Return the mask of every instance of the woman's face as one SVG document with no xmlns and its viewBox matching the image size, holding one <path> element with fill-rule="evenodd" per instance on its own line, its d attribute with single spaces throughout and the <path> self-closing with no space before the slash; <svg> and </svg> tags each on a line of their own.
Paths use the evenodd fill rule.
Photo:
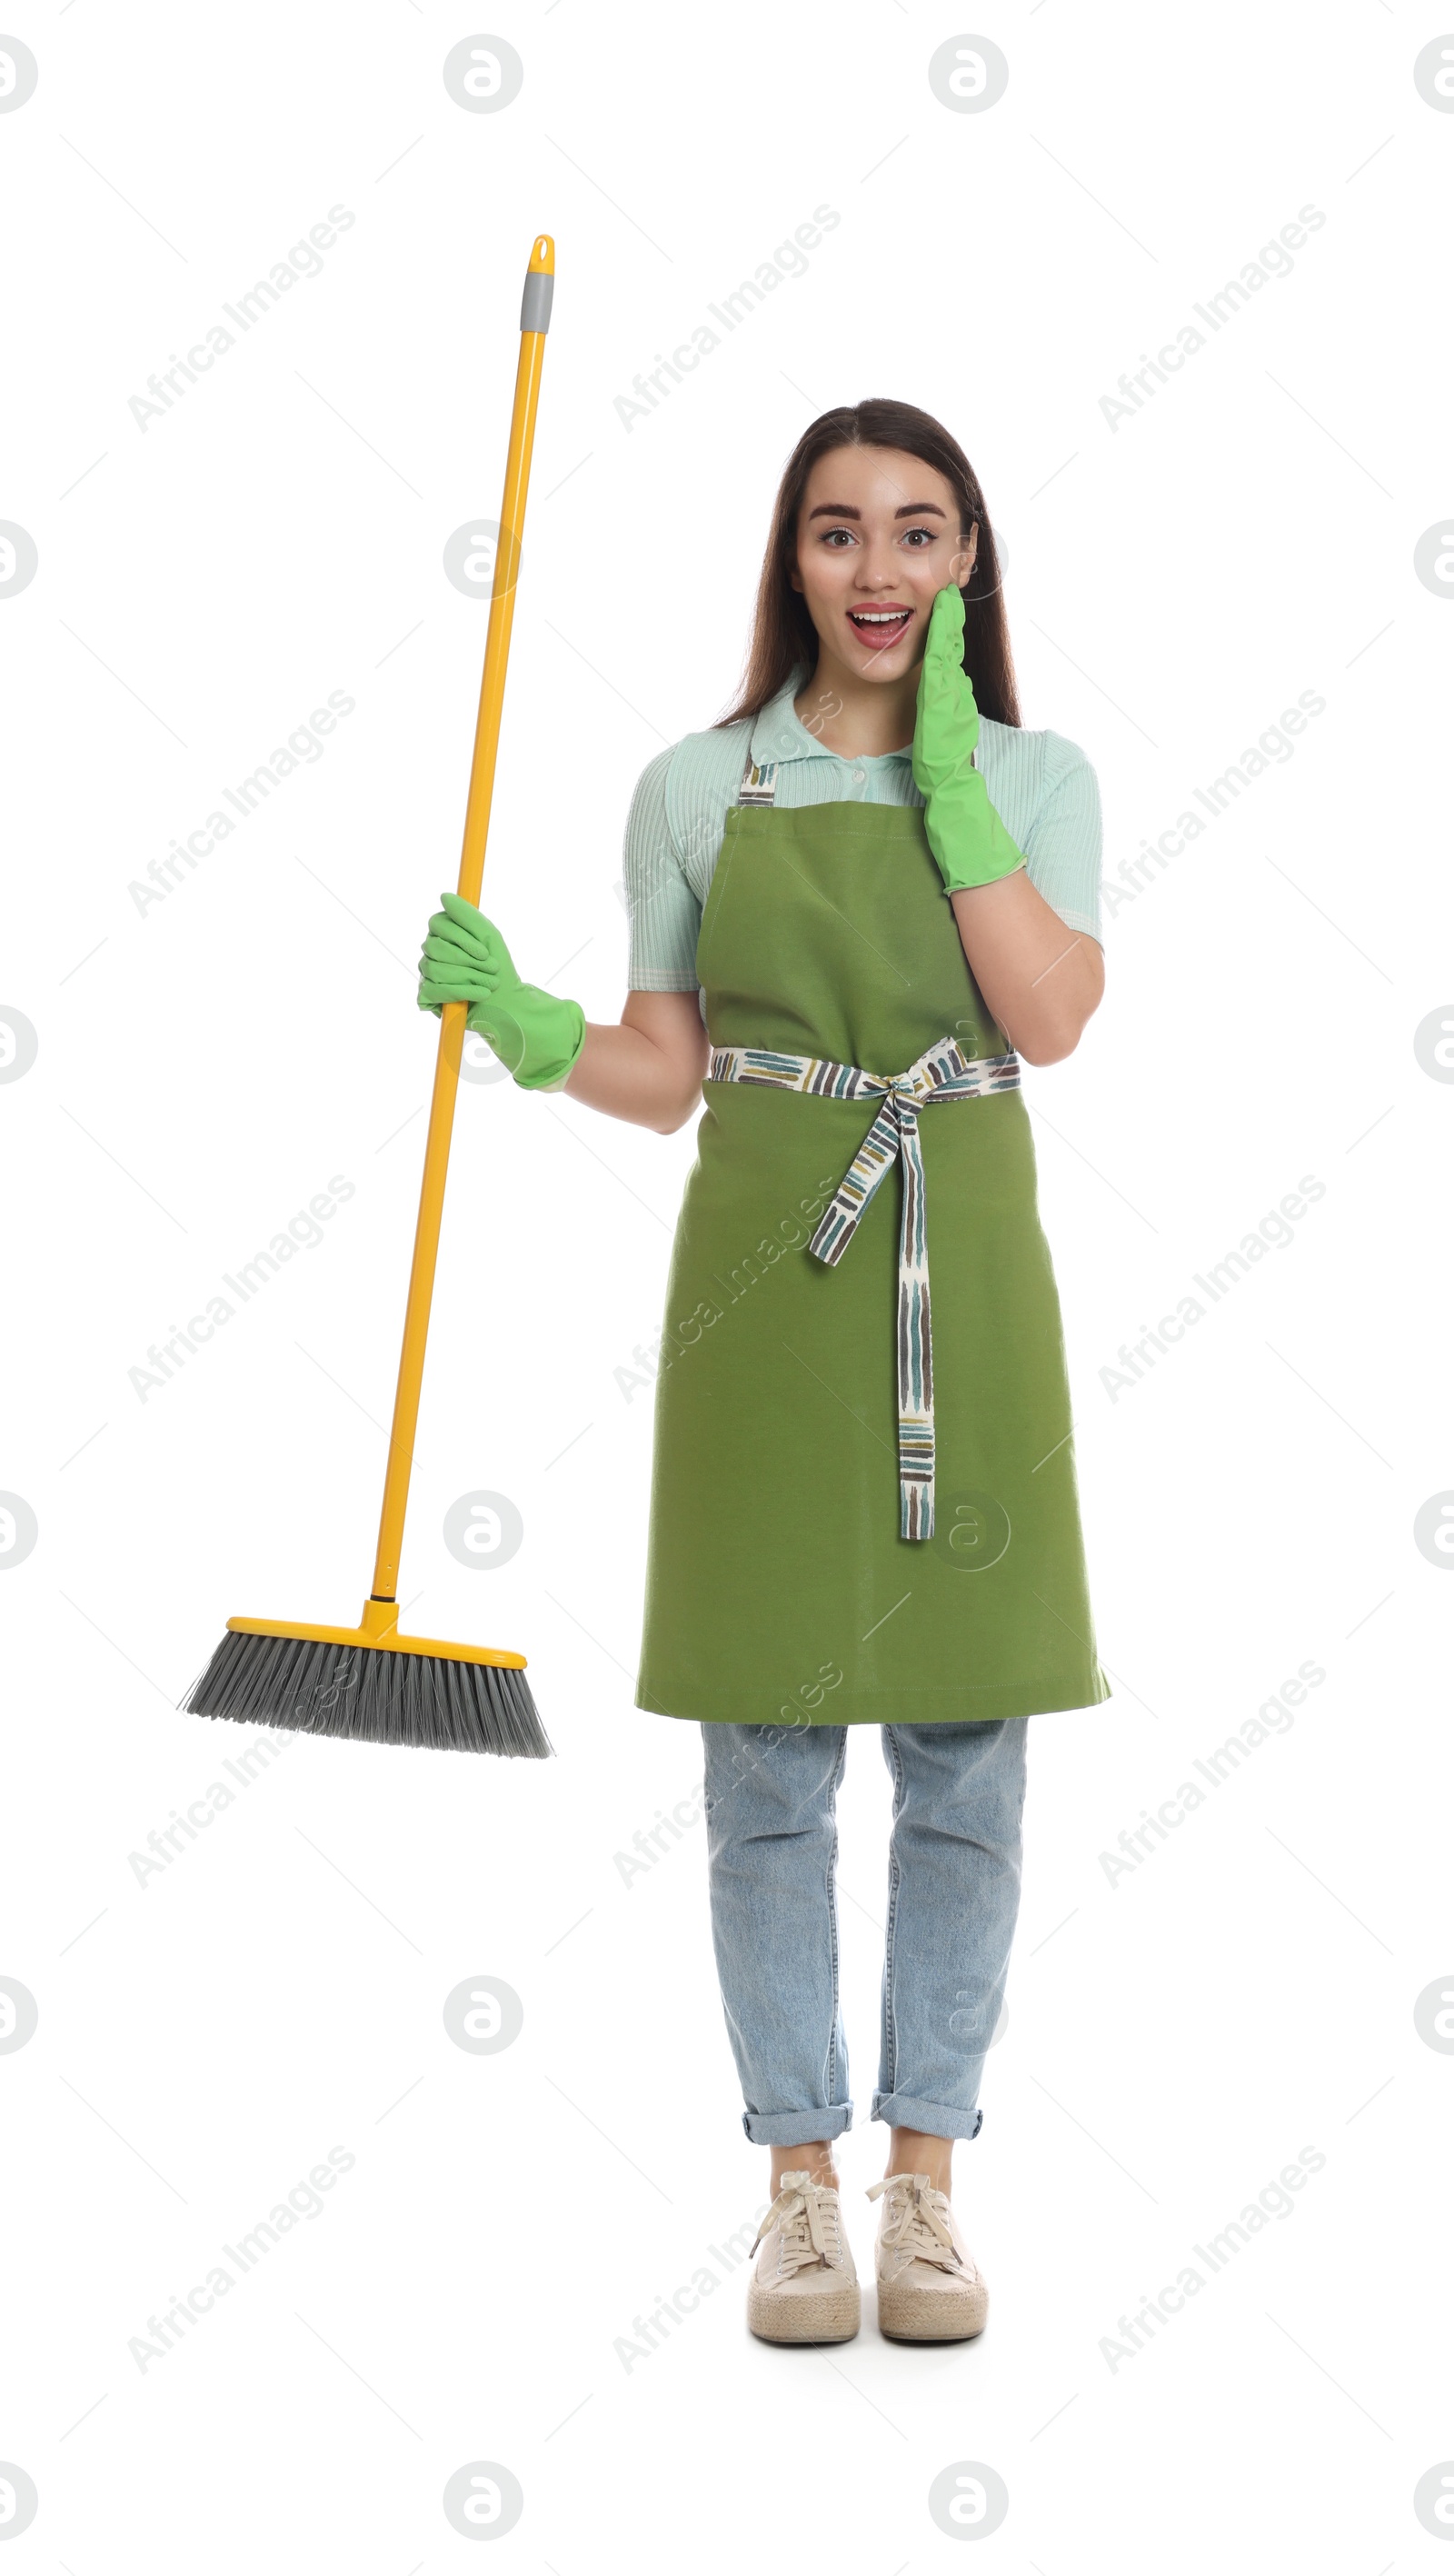
<svg viewBox="0 0 1454 2576">
<path fill-rule="evenodd" d="M 961 533 L 960 506 L 952 486 L 940 473 L 903 451 L 851 446 L 827 452 L 811 470 L 800 507 L 793 585 L 803 595 L 823 650 L 822 658 L 871 683 L 901 680 L 920 663 L 934 596 L 949 583 L 967 583 L 977 544 L 977 529 Z"/>
</svg>

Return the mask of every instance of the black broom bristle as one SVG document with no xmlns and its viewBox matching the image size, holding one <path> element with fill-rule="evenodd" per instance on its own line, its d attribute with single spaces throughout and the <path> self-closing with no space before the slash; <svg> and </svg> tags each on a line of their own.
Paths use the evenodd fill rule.
<svg viewBox="0 0 1454 2576">
<path fill-rule="evenodd" d="M 188 1713 L 370 1742 L 534 1758 L 554 1755 L 522 1669 L 401 1651 L 229 1631 L 181 1705 Z"/>
</svg>

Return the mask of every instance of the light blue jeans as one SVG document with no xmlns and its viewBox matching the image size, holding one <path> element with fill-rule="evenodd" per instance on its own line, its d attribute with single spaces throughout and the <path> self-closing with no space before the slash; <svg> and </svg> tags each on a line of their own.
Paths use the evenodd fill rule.
<svg viewBox="0 0 1454 2576">
<path fill-rule="evenodd" d="M 881 2012 L 881 2052 L 871 2117 L 945 2138 L 974 2138 L 983 2120 L 977 2104 L 984 2063 L 1000 2012 L 1019 1899 L 1027 1719 L 994 1722 L 788 1728 L 715 1722 L 703 1724 L 711 1918 L 724 2011 L 746 2103 L 742 2125 L 753 2143 L 788 2146 L 834 2139 L 854 2122 L 839 1990 L 836 1797 L 849 1733 L 879 1735 L 894 1784 Z"/>
</svg>

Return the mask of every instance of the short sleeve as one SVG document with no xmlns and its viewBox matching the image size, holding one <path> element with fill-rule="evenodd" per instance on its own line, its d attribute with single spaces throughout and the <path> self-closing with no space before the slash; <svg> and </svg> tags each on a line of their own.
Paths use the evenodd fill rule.
<svg viewBox="0 0 1454 2576">
<path fill-rule="evenodd" d="M 667 815 L 666 781 L 673 754 L 670 749 L 657 756 L 642 773 L 633 796 L 626 827 L 624 853 L 625 896 L 630 928 L 628 986 L 639 991 L 698 991 L 695 958 L 702 908 L 687 879 Z"/>
<path fill-rule="evenodd" d="M 1102 816 L 1095 770 L 1077 746 L 1056 735 L 1047 734 L 1044 789 L 1023 846 L 1031 881 L 1047 903 L 1073 928 L 1101 941 L 1100 890 L 1102 855 Z"/>
</svg>

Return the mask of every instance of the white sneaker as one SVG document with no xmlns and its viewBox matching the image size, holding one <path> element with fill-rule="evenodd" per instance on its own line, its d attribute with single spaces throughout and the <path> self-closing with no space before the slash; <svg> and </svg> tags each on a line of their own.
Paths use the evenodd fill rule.
<svg viewBox="0 0 1454 2576">
<path fill-rule="evenodd" d="M 884 2179 L 868 2189 L 869 2199 L 883 2195 L 876 2258 L 879 2327 L 887 2337 L 911 2340 L 961 2340 L 976 2336 L 984 2327 L 988 2302 L 987 2287 L 957 2228 L 948 2195 L 932 2186 L 926 2174 L 899 2174 Z"/>
<path fill-rule="evenodd" d="M 838 2190 L 817 2182 L 804 2170 L 783 2173 L 778 2196 L 763 2218 L 752 2251 L 757 2257 L 748 2291 L 749 2330 L 764 2340 L 789 2343 L 851 2340 L 860 2326 L 860 2292 L 853 2258 L 842 2229 Z"/>
</svg>

